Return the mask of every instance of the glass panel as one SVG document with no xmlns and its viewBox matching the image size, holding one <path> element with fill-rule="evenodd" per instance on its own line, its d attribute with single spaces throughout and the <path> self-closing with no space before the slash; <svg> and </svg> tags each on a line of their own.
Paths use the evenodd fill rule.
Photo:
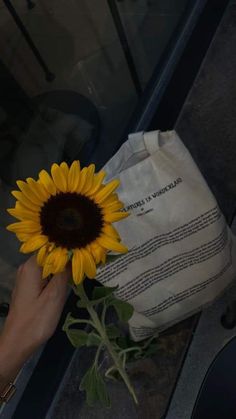
<svg viewBox="0 0 236 419">
<path fill-rule="evenodd" d="M 39 63 L 5 5 L 0 5 L 0 37 L 1 59 L 28 97 L 28 106 L 32 111 L 29 116 L 17 90 L 6 107 L 4 102 L 0 110 L 0 143 L 1 147 L 0 166 L 0 275 L 1 279 L 0 304 L 9 301 L 10 294 L 14 281 L 16 268 L 25 257 L 19 254 L 19 245 L 13 234 L 6 231 L 5 226 L 14 220 L 6 213 L 6 208 L 14 206 L 14 200 L 10 193 L 17 179 L 24 179 L 29 176 L 35 177 L 42 168 L 48 169 L 53 162 L 81 160 L 84 165 L 89 161 L 96 161 L 101 166 L 113 153 L 137 101 L 137 97 L 125 58 L 107 2 L 103 0 L 94 0 L 90 2 L 83 0 L 47 0 L 36 1 L 34 9 L 28 10 L 26 1 L 19 0 L 12 2 L 18 15 L 40 53 L 46 65 L 55 76 L 54 81 L 48 82 Z M 4 89 L 6 73 L 4 69 L 4 76 L 0 81 L 0 90 Z M 9 82 L 9 89 L 14 90 L 14 82 Z M 16 111 L 16 102 L 19 106 Z"/>
<path fill-rule="evenodd" d="M 138 101 L 140 92 L 144 89 L 163 53 L 185 9 L 188 0 L 35 0 L 33 9 L 31 0 L 4 0 L 0 5 L 0 48 L 1 52 L 0 73 L 0 267 L 0 328 L 3 323 L 14 282 L 17 268 L 27 257 L 19 253 L 19 244 L 14 235 L 6 230 L 6 225 L 14 221 L 5 210 L 14 206 L 15 200 L 10 193 L 18 179 L 24 179 L 30 176 L 35 177 L 42 168 L 49 169 L 53 162 L 80 160 L 83 165 L 94 160 L 100 168 L 116 150 L 123 132 Z M 28 37 L 28 43 L 22 34 L 22 30 Z M 13 16 L 18 19 L 18 27 L 14 21 Z M 11 5 L 17 10 L 15 15 Z"/>
<path fill-rule="evenodd" d="M 6 63 L 10 71 L 28 95 L 43 106 L 45 102 L 54 105 L 53 92 L 59 89 L 73 92 L 78 94 L 74 110 L 66 110 L 64 103 L 67 99 L 61 96 L 58 104 L 58 111 L 76 114 L 77 119 L 84 119 L 86 111 L 97 112 L 97 116 L 102 125 L 102 137 L 111 139 L 102 144 L 106 147 L 107 156 L 112 151 L 134 107 L 137 98 L 113 21 L 106 0 L 94 0 L 90 2 L 83 0 L 65 0 L 37 1 L 35 7 L 28 12 L 24 0 L 14 2 L 19 15 L 50 70 L 56 75 L 55 79 L 51 84 L 46 81 L 43 72 L 27 44 L 6 9 L 2 18 L 3 24 L 1 28 L 2 60 Z M 91 126 L 96 122 L 90 121 L 88 117 L 86 122 Z M 76 127 L 80 129 L 79 122 Z"/>
<path fill-rule="evenodd" d="M 117 3 L 122 21 L 125 28 L 130 47 L 142 88 L 144 88 L 151 76 L 155 67 L 158 63 L 170 40 L 190 0 L 118 0 L 113 3 Z"/>
<path fill-rule="evenodd" d="M 131 68 L 127 59 L 127 53 L 134 62 L 139 84 L 144 88 L 169 41 L 187 5 L 187 0 L 101 0 L 38 0 L 31 10 L 27 6 L 30 2 L 23 0 L 14 0 L 14 6 L 18 15 L 44 60 L 44 64 L 55 77 L 51 82 L 47 81 L 43 70 L 6 6 L 10 1 L 0 4 L 0 39 L 1 59 L 5 66 L 0 74 L 1 105 L 0 110 L 0 254 L 0 325 L 6 310 L 5 303 L 9 301 L 17 267 L 26 257 L 19 254 L 19 245 L 13 234 L 6 231 L 5 226 L 12 221 L 5 209 L 14 206 L 14 200 L 10 193 L 15 186 L 15 180 L 37 175 L 41 168 L 49 169 L 52 162 L 65 160 L 70 162 L 77 158 L 85 164 L 89 161 L 96 161 L 101 167 L 115 151 L 138 99 Z M 115 9 L 123 25 L 123 30 L 129 44 L 129 50 L 125 49 L 119 29 L 119 24 L 112 13 Z M 8 78 L 5 100 L 2 94 L 2 89 L 6 89 L 6 78 Z M 10 73 L 18 84 L 11 78 Z"/>
</svg>

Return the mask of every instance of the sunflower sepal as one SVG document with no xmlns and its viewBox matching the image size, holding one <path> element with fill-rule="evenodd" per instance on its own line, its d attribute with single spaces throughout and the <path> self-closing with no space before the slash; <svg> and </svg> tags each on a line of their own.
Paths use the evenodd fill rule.
<svg viewBox="0 0 236 419">
<path fill-rule="evenodd" d="M 120 254 L 112 254 L 108 253 L 106 257 L 106 264 L 109 264 L 114 262 L 118 259 L 124 255 Z"/>
<path fill-rule="evenodd" d="M 71 260 L 73 256 L 73 250 L 71 249 L 69 250 L 68 251 L 68 260 Z"/>
</svg>

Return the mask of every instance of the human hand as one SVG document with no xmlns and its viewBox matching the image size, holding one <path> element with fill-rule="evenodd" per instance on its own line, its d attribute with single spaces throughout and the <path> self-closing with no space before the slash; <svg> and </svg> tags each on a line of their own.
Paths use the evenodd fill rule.
<svg viewBox="0 0 236 419">
<path fill-rule="evenodd" d="M 37 264 L 35 256 L 33 256 L 24 264 L 18 270 L 16 284 L 13 293 L 9 311 L 0 340 L 0 375 L 8 378 L 12 380 L 24 363 L 41 344 L 51 337 L 55 330 L 61 315 L 62 310 L 67 297 L 67 283 L 69 276 L 69 271 L 60 274 L 54 275 L 48 283 L 42 280 L 42 270 Z"/>
</svg>

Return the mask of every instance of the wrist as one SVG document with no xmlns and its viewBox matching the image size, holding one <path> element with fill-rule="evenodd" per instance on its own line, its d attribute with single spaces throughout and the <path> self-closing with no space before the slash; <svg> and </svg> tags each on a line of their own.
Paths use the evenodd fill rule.
<svg viewBox="0 0 236 419">
<path fill-rule="evenodd" d="M 26 361 L 28 357 L 27 352 L 20 344 L 9 337 L 3 333 L 0 339 L 0 375 L 7 381 L 14 381 L 19 372 Z"/>
</svg>

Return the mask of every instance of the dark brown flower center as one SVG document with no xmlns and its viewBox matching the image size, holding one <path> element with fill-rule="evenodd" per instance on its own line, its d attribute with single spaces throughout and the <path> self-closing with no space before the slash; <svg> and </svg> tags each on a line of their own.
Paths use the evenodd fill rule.
<svg viewBox="0 0 236 419">
<path fill-rule="evenodd" d="M 40 218 L 43 234 L 47 235 L 50 242 L 54 242 L 58 246 L 65 247 L 69 249 L 85 247 L 88 244 L 95 240 L 100 235 L 103 224 L 103 219 L 100 207 L 93 201 L 86 196 L 75 193 L 60 193 L 55 196 L 51 196 L 41 209 Z"/>
</svg>

